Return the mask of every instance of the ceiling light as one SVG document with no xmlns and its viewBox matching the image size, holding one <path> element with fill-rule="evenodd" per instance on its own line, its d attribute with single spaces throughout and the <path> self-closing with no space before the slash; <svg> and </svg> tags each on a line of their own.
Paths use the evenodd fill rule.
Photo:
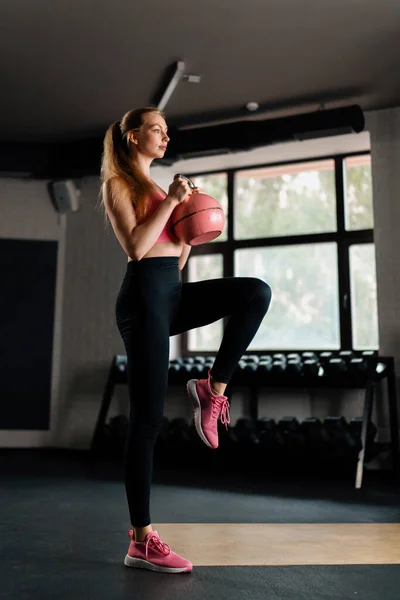
<svg viewBox="0 0 400 600">
<path fill-rule="evenodd" d="M 250 102 L 246 104 L 246 109 L 251 112 L 255 111 L 259 109 L 259 104 L 256 102 Z"/>
</svg>

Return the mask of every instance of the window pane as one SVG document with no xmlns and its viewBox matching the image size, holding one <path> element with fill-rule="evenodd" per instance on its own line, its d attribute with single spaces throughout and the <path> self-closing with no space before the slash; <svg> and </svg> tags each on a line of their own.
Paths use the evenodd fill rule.
<svg viewBox="0 0 400 600">
<path fill-rule="evenodd" d="M 194 329 L 188 331 L 188 351 L 218 351 L 223 335 L 223 319 L 200 328 Z M 220 254 L 193 256 L 189 258 L 188 267 L 189 270 L 188 275 L 189 281 L 193 282 L 223 277 L 223 256 Z M 196 182 L 200 187 L 204 188 L 198 184 L 198 178 L 196 178 Z"/>
<path fill-rule="evenodd" d="M 377 299 L 377 292 L 375 262 L 375 249 L 374 244 L 360 244 L 350 246 L 350 271 L 351 293 L 352 328 L 353 344 L 353 348 L 357 350 L 372 349 L 379 349 L 378 328 Z"/>
<path fill-rule="evenodd" d="M 340 343 L 338 292 L 337 247 L 335 243 L 323 243 L 236 250 L 235 255 L 235 276 L 257 277 L 267 282 L 272 290 L 272 299 L 270 308 L 249 348 L 253 350 L 275 349 L 288 350 L 318 350 L 339 349 Z"/>
<path fill-rule="evenodd" d="M 361 156 L 349 157 L 345 161 L 346 199 L 345 204 L 346 208 L 345 221 L 347 230 L 356 230 L 373 228 L 372 178 L 371 171 L 371 158 L 369 154 Z"/>
<path fill-rule="evenodd" d="M 337 230 L 334 160 L 314 162 L 240 171 L 236 175 L 235 184 L 234 239 L 250 239 L 312 233 L 329 232 Z"/>
<path fill-rule="evenodd" d="M 193 176 L 194 183 L 205 192 L 217 200 L 221 205 L 225 215 L 225 226 L 220 236 L 213 241 L 217 242 L 226 241 L 227 239 L 228 204 L 227 183 L 227 176 L 225 172 L 221 174 L 214 174 Z"/>
</svg>

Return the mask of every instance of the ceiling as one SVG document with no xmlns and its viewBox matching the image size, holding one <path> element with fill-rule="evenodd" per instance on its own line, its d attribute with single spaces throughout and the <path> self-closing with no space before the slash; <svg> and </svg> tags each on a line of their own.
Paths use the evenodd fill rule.
<svg viewBox="0 0 400 600">
<path fill-rule="evenodd" d="M 358 103 L 364 111 L 400 105 L 400 0 L 225 0 L 34 0 L 18 0 L 1 4 L 0 13 L 1 98 L 0 123 L 0 140 L 10 142 L 48 142 L 78 140 L 102 135 L 110 123 L 121 118 L 128 109 L 157 103 L 168 70 L 177 61 L 184 61 L 186 74 L 201 75 L 201 83 L 179 82 L 165 109 L 168 123 L 192 124 L 242 118 L 251 114 L 244 107 L 249 102 L 257 102 L 260 107 L 257 117 L 269 118 L 316 110 L 322 105 L 329 109 Z"/>
</svg>

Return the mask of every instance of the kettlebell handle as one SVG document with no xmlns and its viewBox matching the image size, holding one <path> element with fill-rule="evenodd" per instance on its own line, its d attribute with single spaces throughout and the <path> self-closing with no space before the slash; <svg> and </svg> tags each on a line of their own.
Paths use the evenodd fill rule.
<svg viewBox="0 0 400 600">
<path fill-rule="evenodd" d="M 180 173 L 174 175 L 174 182 L 177 178 L 181 178 L 184 179 L 188 182 L 190 187 L 193 189 L 196 187 L 195 185 L 190 178 L 182 174 L 178 174 Z"/>
</svg>

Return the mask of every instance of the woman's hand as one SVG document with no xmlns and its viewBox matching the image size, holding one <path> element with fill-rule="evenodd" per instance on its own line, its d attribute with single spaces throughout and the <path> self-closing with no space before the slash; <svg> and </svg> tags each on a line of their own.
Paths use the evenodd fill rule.
<svg viewBox="0 0 400 600">
<path fill-rule="evenodd" d="M 191 194 L 192 188 L 191 189 L 187 180 L 180 178 L 176 178 L 173 182 L 169 187 L 168 191 L 168 195 L 179 204 L 187 198 Z"/>
<path fill-rule="evenodd" d="M 182 178 L 176 178 L 173 183 L 169 186 L 168 195 L 174 203 L 179 204 L 184 201 L 186 201 L 192 194 L 197 193 L 203 193 L 202 189 L 198 187 L 192 188 L 189 184 L 187 180 Z"/>
<path fill-rule="evenodd" d="M 204 193 L 202 189 L 197 187 L 193 188 L 191 188 L 190 192 L 191 194 L 196 193 Z"/>
</svg>

